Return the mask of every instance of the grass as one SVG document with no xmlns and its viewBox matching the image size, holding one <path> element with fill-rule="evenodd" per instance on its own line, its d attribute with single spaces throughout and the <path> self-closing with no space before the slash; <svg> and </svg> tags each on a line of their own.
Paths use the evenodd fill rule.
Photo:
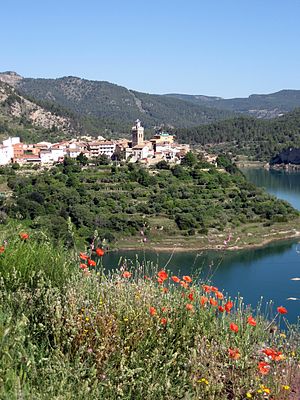
<svg viewBox="0 0 300 400">
<path fill-rule="evenodd" d="M 223 231 L 210 230 L 208 234 L 198 234 L 190 236 L 180 234 L 180 231 L 171 225 L 164 224 L 162 219 L 157 218 L 150 228 L 147 235 L 149 239 L 146 243 L 142 241 L 140 236 L 134 236 L 121 239 L 113 246 L 119 249 L 153 249 L 166 250 L 185 251 L 188 249 L 194 250 L 213 249 L 240 249 L 250 247 L 259 247 L 273 241 L 279 240 L 296 238 L 300 236 L 299 227 L 300 218 L 295 218 L 291 221 L 282 223 L 274 223 L 269 226 L 263 223 L 253 223 L 243 224 L 237 227 L 231 229 L 227 229 Z M 231 241 L 224 245 L 224 240 L 228 237 L 229 233 L 232 235 Z M 164 226 L 164 230 L 157 230 L 156 226 Z M 162 221 L 161 225 L 156 222 Z"/>
<path fill-rule="evenodd" d="M 283 332 L 275 325 L 277 321 L 270 322 L 258 311 L 255 317 L 256 326 L 249 325 L 248 318 L 254 312 L 243 305 L 239 299 L 232 299 L 233 306 L 230 312 L 220 312 L 218 306 L 224 306 L 230 299 L 221 299 L 222 294 L 214 288 L 205 286 L 194 277 L 188 284 L 189 277 L 180 277 L 181 283 L 174 283 L 170 273 L 148 263 L 138 264 L 129 271 L 126 265 L 121 265 L 111 272 L 103 271 L 101 257 L 97 257 L 95 252 L 87 254 L 96 262 L 96 266 L 80 269 L 78 265 L 88 263 L 79 259 L 78 254 L 51 245 L 43 235 L 30 236 L 28 240 L 20 240 L 16 227 L 10 231 L 2 232 L 1 237 L 8 241 L 0 257 L 1 272 L 0 309 L 0 399 L 26 399 L 100 399 L 244 399 L 248 398 L 281 400 L 289 399 L 300 359 L 298 330 L 295 326 Z M 261 352 L 268 347 L 282 353 L 278 362 Z M 259 373 L 258 362 L 266 362 L 271 367 L 267 374 Z M 218 301 L 216 306 L 208 300 L 204 305 L 205 297 Z M 232 322 L 238 326 L 237 333 L 230 329 Z M 233 355 L 229 356 L 229 349 L 233 350 Z"/>
</svg>

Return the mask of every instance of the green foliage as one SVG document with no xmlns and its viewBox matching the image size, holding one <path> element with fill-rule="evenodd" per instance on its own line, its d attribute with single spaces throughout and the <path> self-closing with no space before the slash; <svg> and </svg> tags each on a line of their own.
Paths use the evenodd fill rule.
<svg viewBox="0 0 300 400">
<path fill-rule="evenodd" d="M 137 92 L 108 82 L 86 80 L 73 77 L 65 77 L 57 79 L 22 79 L 18 85 L 18 89 L 22 95 L 30 96 L 32 100 L 38 102 L 49 111 L 67 116 L 78 121 L 83 131 L 95 135 L 106 132 L 112 135 L 117 131 L 128 132 L 133 121 L 140 117 L 146 127 L 150 128 L 161 124 L 177 126 L 193 126 L 218 120 L 230 116 L 231 112 L 209 108 L 204 105 L 196 105 L 189 102 L 160 95 L 155 95 Z M 44 101 L 51 96 L 52 102 Z"/>
<path fill-rule="evenodd" d="M 76 160 L 83 166 L 87 165 L 88 163 L 88 158 L 82 153 L 81 153 L 77 156 Z"/>
<path fill-rule="evenodd" d="M 239 117 L 193 128 L 185 129 L 178 129 L 174 131 L 179 141 L 188 143 L 199 144 L 205 146 L 209 144 L 211 150 L 211 144 L 216 151 L 226 152 L 230 152 L 234 155 L 244 154 L 251 157 L 256 160 L 270 161 L 268 160 L 283 149 L 289 147 L 300 147 L 300 133 L 299 129 L 300 123 L 300 108 L 284 116 L 271 120 L 259 120 L 248 117 Z"/>
<path fill-rule="evenodd" d="M 3 168 L 2 180 L 7 176 L 7 184 L 14 194 L 8 201 L 0 197 L 0 210 L 11 219 L 24 219 L 32 228 L 45 230 L 54 240 L 63 242 L 70 246 L 75 242 L 90 241 L 96 229 L 102 238 L 117 241 L 123 238 L 138 235 L 140 230 L 151 227 L 153 218 L 167 218 L 178 229 L 177 233 L 186 234 L 206 233 L 212 229 L 223 230 L 247 223 L 271 223 L 290 220 L 299 214 L 287 203 L 276 199 L 248 182 L 226 156 L 218 156 L 218 164 L 228 172 L 218 171 L 214 166 L 203 168 L 203 163 L 192 156 L 190 166 L 176 165 L 169 169 L 148 170 L 137 164 L 130 164 L 123 166 L 86 166 L 82 168 L 80 160 L 65 158 L 64 163 L 56 166 L 49 171 L 25 176 L 11 169 Z M 70 237 L 68 223 L 73 226 L 74 236 Z M 150 238 L 153 232 L 149 229 Z"/>
<path fill-rule="evenodd" d="M 199 105 L 205 105 L 210 107 L 234 112 L 250 114 L 259 118 L 271 118 L 283 112 L 291 111 L 300 106 L 300 90 L 282 90 L 276 93 L 257 95 L 252 95 L 247 98 L 241 98 L 225 99 L 209 96 L 176 94 L 166 95 L 169 96 Z"/>
<path fill-rule="evenodd" d="M 283 334 L 273 321 L 270 334 L 270 323 L 258 312 L 256 318 L 256 326 L 249 326 L 247 319 L 253 311 L 245 307 L 239 299 L 233 299 L 231 313 L 222 313 L 209 302 L 202 306 L 200 300 L 207 295 L 200 283 L 195 276 L 190 286 L 184 288 L 167 278 L 163 287 L 168 286 L 168 293 L 164 292 L 157 282 L 158 266 L 132 261 L 131 278 L 125 278 L 122 271 L 118 269 L 104 274 L 102 261 L 94 252 L 87 254 L 96 261 L 96 268 L 81 273 L 78 254 L 64 250 L 61 246 L 52 246 L 41 233 L 35 235 L 31 233 L 27 241 L 20 240 L 16 234 L 21 226 L 15 226 L 10 230 L 2 230 L 0 240 L 6 239 L 8 244 L 0 255 L 1 267 L 0 294 L 0 399 L 92 399 L 171 399 L 228 400 L 228 398 L 246 399 L 249 392 L 254 399 L 262 398 L 259 392 L 263 388 L 270 390 L 274 400 L 286 398 L 287 390 L 282 387 L 289 384 L 293 391 L 293 380 L 299 366 L 299 331 L 292 327 Z M 281 361 L 268 360 L 270 371 L 266 377 L 259 374 L 258 364 L 262 359 L 262 349 L 273 348 L 283 353 L 284 357 Z M 239 358 L 235 359 L 230 357 L 229 349 L 238 350 Z M 236 334 L 229 328 L 232 322 L 239 328 Z M 229 298 L 225 298 L 217 303 L 224 306 Z"/>
<path fill-rule="evenodd" d="M 197 163 L 197 158 L 193 152 L 189 151 L 183 158 L 181 164 L 184 166 L 192 167 L 193 166 Z"/>
</svg>

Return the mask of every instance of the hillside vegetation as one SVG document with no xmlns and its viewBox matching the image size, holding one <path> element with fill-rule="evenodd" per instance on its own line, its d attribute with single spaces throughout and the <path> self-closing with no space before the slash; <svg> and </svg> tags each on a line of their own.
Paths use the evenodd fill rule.
<svg viewBox="0 0 300 400">
<path fill-rule="evenodd" d="M 80 116 L 89 117 L 93 119 L 100 119 L 99 126 L 101 129 L 103 120 L 107 121 L 107 128 L 110 128 L 109 122 L 123 124 L 124 127 L 138 118 L 142 120 L 145 126 L 149 128 L 155 126 L 163 124 L 173 126 L 194 126 L 200 124 L 214 121 L 230 115 L 228 111 L 215 110 L 177 99 L 173 99 L 162 96 L 149 94 L 128 90 L 127 88 L 103 81 L 91 81 L 74 77 L 64 77 L 57 79 L 37 79 L 25 78 L 19 81 L 16 86 L 19 91 L 38 100 L 54 102 L 59 105 L 68 109 Z"/>
<path fill-rule="evenodd" d="M 288 400 L 293 393 L 298 398 L 299 360 L 299 332 L 296 326 L 282 332 L 275 324 L 289 311 L 277 304 L 274 320 L 268 321 L 259 309 L 255 311 L 243 305 L 240 299 L 230 299 L 219 289 L 206 282 L 200 282 L 197 276 L 173 276 L 161 266 L 154 266 L 146 262 L 129 264 L 124 261 L 114 271 L 104 272 L 103 250 L 95 237 L 95 247 L 85 252 L 67 251 L 59 244 L 54 247 L 47 240 L 43 232 L 26 232 L 21 225 L 14 225 L 0 232 L 0 259 L 1 265 L 0 298 L 0 398 L 4 400 L 93 399 L 169 399 L 230 400 L 258 399 Z"/>
<path fill-rule="evenodd" d="M 46 172 L 27 173 L 10 168 L 2 169 L 2 180 L 6 180 L 8 186 L 12 192 L 10 197 L 0 199 L 0 208 L 3 218 L 22 219 L 32 228 L 46 230 L 51 237 L 69 244 L 77 240 L 90 242 L 96 229 L 101 238 L 121 245 L 123 239 L 130 238 L 136 246 L 140 239 L 141 229 L 148 239 L 159 243 L 163 239 L 177 235 L 184 237 L 193 237 L 200 242 L 209 235 L 220 241 L 217 234 L 245 226 L 254 226 L 268 230 L 274 224 L 286 226 L 291 222 L 296 223 L 299 213 L 287 203 L 269 195 L 249 182 L 226 157 L 219 157 L 218 161 L 220 170 L 196 158 L 189 152 L 182 164 L 170 168 L 163 163 L 157 167 L 165 168 L 149 171 L 138 165 L 131 164 L 122 166 L 82 166 L 80 160 L 76 161 L 66 158 L 63 164 L 58 165 Z M 75 229 L 74 236 L 70 237 L 70 224 Z M 248 236 L 246 231 L 240 234 Z"/>
<path fill-rule="evenodd" d="M 18 136 L 24 141 L 34 141 L 51 140 L 54 142 L 60 138 L 70 137 L 78 132 L 78 123 L 68 115 L 62 113 L 58 113 L 57 110 L 49 110 L 23 96 L 20 96 L 12 86 L 0 81 L 0 139 L 10 136 Z"/>
<path fill-rule="evenodd" d="M 182 100 L 188 101 L 194 104 L 203 105 L 219 109 L 231 111 L 233 112 L 247 114 L 259 118 L 273 118 L 287 112 L 291 111 L 300 106 L 300 90 L 281 90 L 281 91 L 269 94 L 255 94 L 251 95 L 247 98 L 241 98 L 223 99 L 219 97 L 214 97 L 198 95 L 171 94 L 167 95 L 169 97 L 178 98 Z"/>
<path fill-rule="evenodd" d="M 200 144 L 205 146 L 209 145 L 218 150 L 230 152 L 235 155 L 242 154 L 249 156 L 256 160 L 269 161 L 272 157 L 283 149 L 289 147 L 300 147 L 300 109 L 297 110 L 272 120 L 260 120 L 248 117 L 238 117 L 203 126 L 186 129 L 178 129 L 174 131 L 178 140 L 195 144 Z"/>
</svg>

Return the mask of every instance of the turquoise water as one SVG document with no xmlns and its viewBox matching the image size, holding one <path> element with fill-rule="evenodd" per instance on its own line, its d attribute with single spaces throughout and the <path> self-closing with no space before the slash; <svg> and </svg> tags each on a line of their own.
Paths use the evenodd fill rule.
<svg viewBox="0 0 300 400">
<path fill-rule="evenodd" d="M 277 197 L 287 201 L 294 207 L 300 211 L 300 172 L 292 172 L 288 173 L 283 171 L 279 171 L 260 169 L 242 169 L 243 172 L 250 181 L 254 183 L 258 186 L 263 187 L 271 194 Z"/>
<path fill-rule="evenodd" d="M 117 267 L 120 261 L 134 264 L 137 255 L 140 262 L 150 261 L 158 265 L 162 268 L 166 266 L 175 273 L 200 275 L 204 280 L 211 279 L 212 283 L 232 296 L 242 296 L 246 304 L 250 304 L 254 307 L 262 301 L 264 310 L 268 302 L 272 300 L 276 307 L 283 304 L 288 310 L 288 320 L 294 323 L 300 315 L 300 301 L 286 300 L 291 297 L 300 298 L 300 281 L 292 281 L 291 278 L 300 277 L 300 245 L 294 241 L 285 241 L 283 242 L 276 242 L 262 248 L 237 251 L 214 251 L 177 253 L 135 252 L 116 252 L 105 255 L 103 260 L 106 268 Z M 247 177 L 258 186 L 264 187 L 271 193 L 290 202 L 295 207 L 300 209 L 300 173 L 287 174 L 283 172 L 260 170 L 243 170 Z"/>
</svg>

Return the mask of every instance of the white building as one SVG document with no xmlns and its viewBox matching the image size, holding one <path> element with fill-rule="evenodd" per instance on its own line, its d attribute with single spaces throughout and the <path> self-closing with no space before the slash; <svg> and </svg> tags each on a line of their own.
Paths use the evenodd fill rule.
<svg viewBox="0 0 300 400">
<path fill-rule="evenodd" d="M 10 163 L 13 156 L 12 147 L 1 145 L 0 146 L 0 165 L 5 165 Z"/>
<path fill-rule="evenodd" d="M 0 145 L 0 165 L 5 165 L 10 163 L 14 156 L 14 150 L 13 145 L 21 143 L 20 142 L 20 138 L 18 137 L 14 137 L 4 140 L 2 145 Z"/>
<path fill-rule="evenodd" d="M 144 159 L 149 157 L 153 157 L 154 153 L 153 149 L 151 144 L 145 144 L 145 141 L 144 144 L 141 145 L 137 145 L 132 148 L 132 153 L 133 159 L 137 160 L 136 161 Z"/>
<path fill-rule="evenodd" d="M 95 142 L 92 142 L 88 144 L 88 148 L 90 157 L 97 157 L 100 155 L 104 155 L 108 157 L 108 158 L 112 158 L 113 154 L 115 153 L 116 147 L 116 143 L 113 141 L 99 141 Z"/>
<path fill-rule="evenodd" d="M 40 153 L 40 157 L 41 163 L 45 164 L 50 163 L 54 162 L 53 161 L 51 150 L 41 150 Z"/>
<path fill-rule="evenodd" d="M 59 160 L 60 159 L 64 157 L 65 153 L 66 152 L 62 149 L 56 148 L 51 148 L 51 151 L 52 159 L 54 162 L 58 162 Z"/>
</svg>

